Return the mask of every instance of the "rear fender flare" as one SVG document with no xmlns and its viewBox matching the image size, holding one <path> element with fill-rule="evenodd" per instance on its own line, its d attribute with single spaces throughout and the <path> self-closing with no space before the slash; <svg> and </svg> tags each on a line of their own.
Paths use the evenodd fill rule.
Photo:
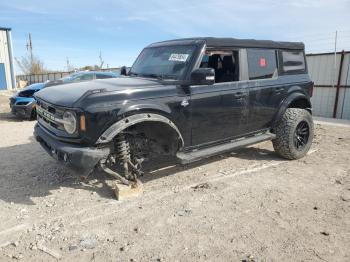
<svg viewBox="0 0 350 262">
<path fill-rule="evenodd" d="M 309 106 L 306 108 L 311 114 L 311 104 L 310 100 L 305 94 L 301 93 L 292 93 L 283 101 L 279 107 L 279 109 L 276 114 L 274 118 L 272 123 L 272 127 L 273 127 L 277 124 L 278 120 L 282 117 L 289 106 L 295 101 L 301 99 L 306 100 Z"/>
<path fill-rule="evenodd" d="M 184 145 L 184 141 L 182 136 L 179 130 L 175 124 L 169 119 L 166 117 L 159 114 L 151 113 L 142 113 L 138 114 L 135 114 L 124 118 L 115 123 L 108 128 L 99 138 L 96 143 L 97 144 L 103 144 L 111 142 L 115 136 L 127 128 L 136 124 L 144 122 L 159 122 L 164 123 L 171 127 L 174 131 L 175 130 L 178 135 L 181 142 L 181 147 L 185 146 Z"/>
</svg>

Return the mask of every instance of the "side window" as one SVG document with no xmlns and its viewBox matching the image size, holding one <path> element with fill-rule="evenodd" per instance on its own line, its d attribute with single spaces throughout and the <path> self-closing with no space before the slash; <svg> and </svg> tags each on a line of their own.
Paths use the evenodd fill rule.
<svg viewBox="0 0 350 262">
<path fill-rule="evenodd" d="M 233 52 L 225 51 L 210 51 L 205 54 L 202 59 L 200 66 L 202 68 L 213 68 L 215 71 L 215 83 L 239 81 L 239 70 L 238 55 L 238 51 L 231 51 Z"/>
<path fill-rule="evenodd" d="M 92 73 L 90 73 L 82 75 L 80 80 L 82 81 L 93 80 L 94 76 Z"/>
<path fill-rule="evenodd" d="M 113 76 L 105 74 L 101 74 L 97 73 L 96 75 L 96 79 L 103 79 L 110 78 Z"/>
<path fill-rule="evenodd" d="M 276 51 L 274 50 L 252 49 L 247 49 L 248 68 L 249 78 L 250 80 L 261 79 L 267 79 L 276 76 L 277 72 Z"/>
<path fill-rule="evenodd" d="M 281 51 L 281 63 L 283 72 L 301 72 L 301 73 L 305 72 L 306 67 L 305 62 L 304 52 L 302 51 Z"/>
<path fill-rule="evenodd" d="M 86 74 L 82 74 L 76 77 L 76 79 L 75 77 L 73 81 L 76 82 L 84 81 L 93 80 L 93 78 L 94 78 L 92 73 L 88 73 Z"/>
</svg>

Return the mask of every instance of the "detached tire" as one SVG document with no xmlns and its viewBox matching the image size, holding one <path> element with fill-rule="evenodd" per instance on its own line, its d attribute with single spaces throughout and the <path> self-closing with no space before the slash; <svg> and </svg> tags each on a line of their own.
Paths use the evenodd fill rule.
<svg viewBox="0 0 350 262">
<path fill-rule="evenodd" d="M 279 121 L 275 129 L 276 138 L 272 141 L 275 152 L 284 158 L 292 160 L 298 159 L 304 157 L 307 153 L 311 147 L 314 134 L 313 122 L 311 114 L 307 110 L 303 109 L 295 108 L 288 108 L 283 116 Z"/>
</svg>

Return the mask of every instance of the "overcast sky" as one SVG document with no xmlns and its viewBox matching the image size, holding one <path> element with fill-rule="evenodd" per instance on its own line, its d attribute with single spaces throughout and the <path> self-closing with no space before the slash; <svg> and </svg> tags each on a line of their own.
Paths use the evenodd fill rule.
<svg viewBox="0 0 350 262">
<path fill-rule="evenodd" d="M 144 46 L 152 42 L 183 37 L 204 36 L 217 36 L 294 41 L 303 41 L 306 45 L 306 52 L 327 52 L 334 51 L 334 43 L 335 31 L 338 30 L 338 50 L 350 50 L 350 0 L 258 0 L 254 1 L 218 0 L 149 0 L 139 1 L 133 0 L 97 1 L 81 0 L 75 1 L 5 0 L 0 2 L 0 27 L 12 27 L 14 54 L 17 58 L 26 54 L 26 39 L 29 31 L 32 35 L 34 53 L 41 58 L 48 69 L 55 70 L 65 70 L 67 56 L 72 65 L 77 67 L 97 64 L 100 50 L 105 61 L 111 68 L 123 65 L 131 65 L 134 59 Z"/>
</svg>

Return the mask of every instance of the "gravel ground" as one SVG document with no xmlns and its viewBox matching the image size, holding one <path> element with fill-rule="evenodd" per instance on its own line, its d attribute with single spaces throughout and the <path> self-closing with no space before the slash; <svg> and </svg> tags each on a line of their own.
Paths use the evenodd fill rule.
<svg viewBox="0 0 350 262">
<path fill-rule="evenodd" d="M 350 128 L 316 125 L 315 141 L 309 155 L 299 161 L 285 161 L 274 154 L 270 141 L 204 161 L 184 168 L 174 167 L 143 176 L 144 190 L 142 195 L 123 201 L 116 201 L 109 186 L 111 181 L 102 174 L 97 173 L 87 179 L 60 166 L 43 151 L 33 138 L 32 133 L 35 122 L 17 120 L 8 113 L 8 98 L 0 94 L 0 218 L 0 261 L 159 261 L 350 261 Z"/>
</svg>

